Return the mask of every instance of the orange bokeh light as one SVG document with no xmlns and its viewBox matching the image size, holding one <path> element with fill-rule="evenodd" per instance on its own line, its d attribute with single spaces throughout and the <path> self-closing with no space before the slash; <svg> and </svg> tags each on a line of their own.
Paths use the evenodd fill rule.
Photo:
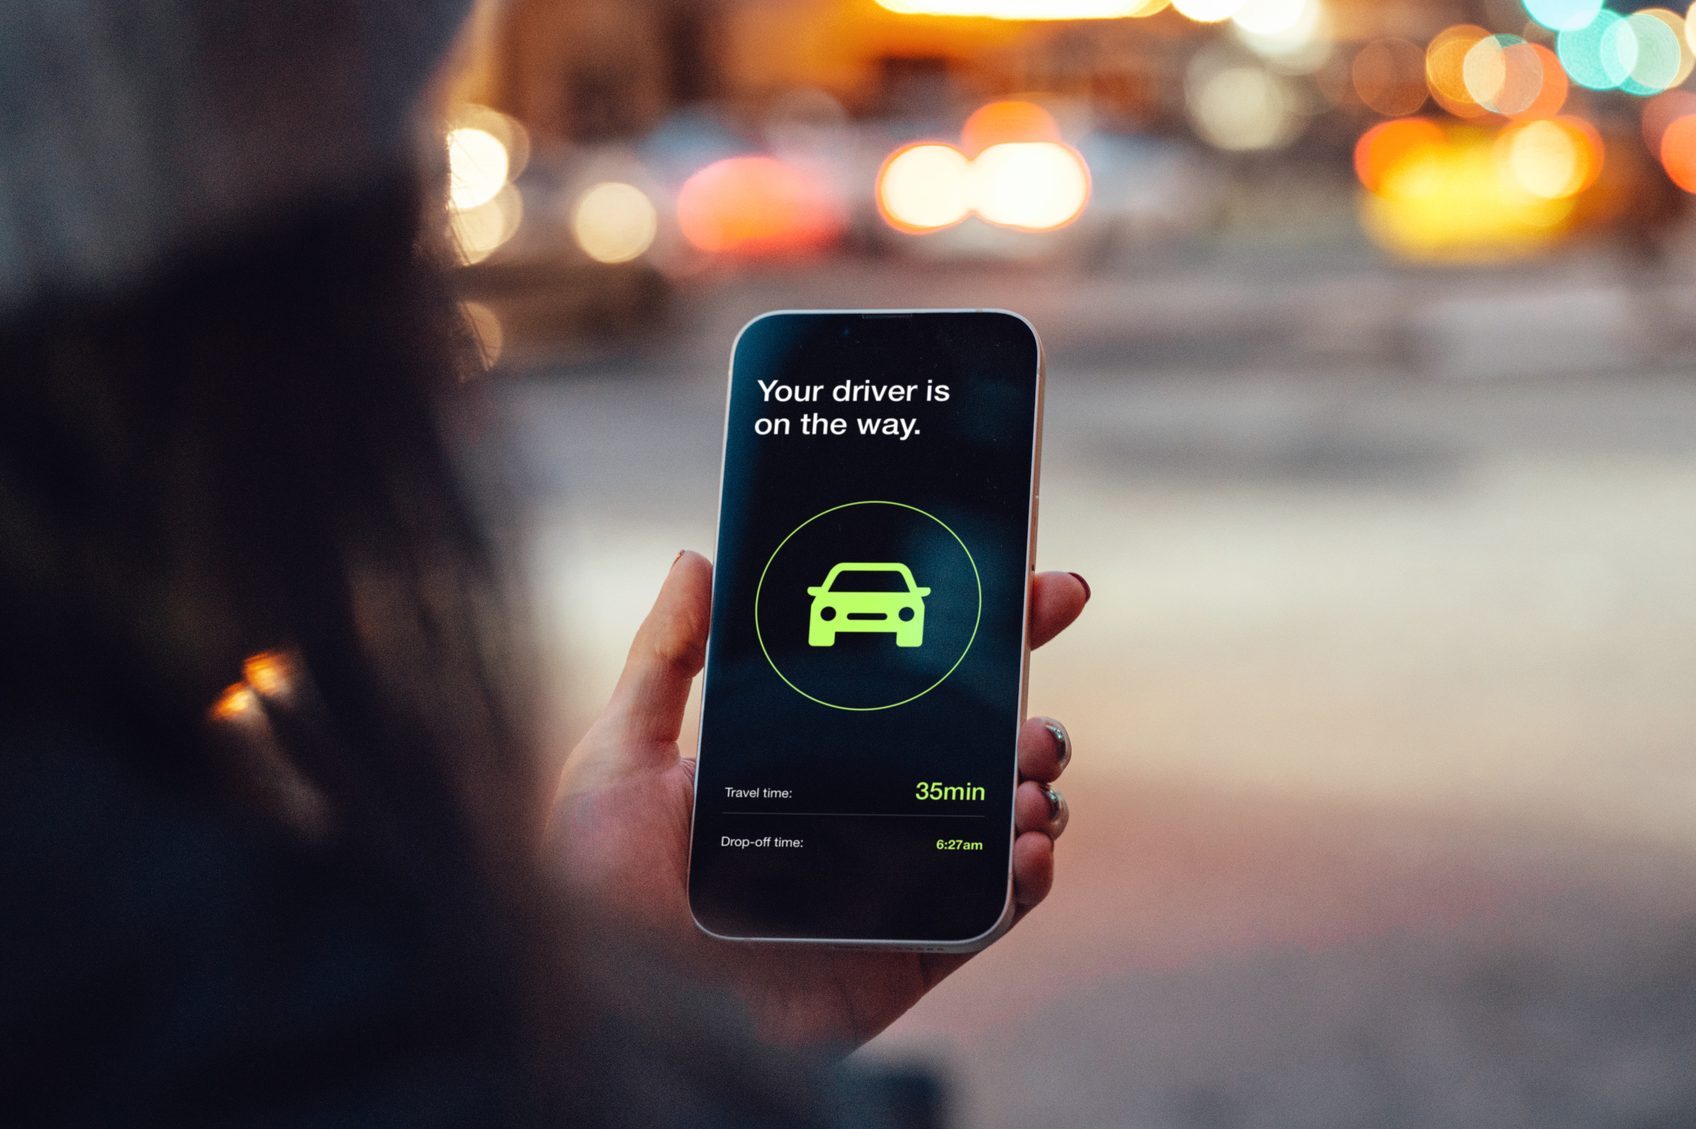
<svg viewBox="0 0 1696 1129">
<path fill-rule="evenodd" d="M 1696 93 L 1684 90 L 1672 90 L 1653 97 L 1644 104 L 1642 119 L 1642 131 L 1645 144 L 1649 152 L 1660 156 L 1666 131 L 1675 121 L 1688 116 L 1696 115 Z"/>
<path fill-rule="evenodd" d="M 1513 116 L 1521 118 L 1536 118 L 1551 117 L 1559 113 L 1565 104 L 1570 92 L 1570 84 L 1564 69 L 1555 53 L 1543 44 L 1527 43 L 1521 45 L 1521 49 L 1534 53 L 1541 68 L 1541 85 L 1531 102 Z"/>
<path fill-rule="evenodd" d="M 1434 99 L 1448 112 L 1462 118 L 1475 118 L 1489 112 L 1475 101 L 1465 82 L 1465 60 L 1471 49 L 1490 34 L 1486 29 L 1473 25 L 1456 25 L 1441 31 L 1428 45 L 1426 53 L 1426 76 L 1429 89 Z"/>
<path fill-rule="evenodd" d="M 1441 148 L 1445 143 L 1444 131 L 1429 118 L 1404 118 L 1381 123 L 1366 132 L 1355 145 L 1354 163 L 1358 179 L 1367 190 L 1375 192 L 1381 188 L 1385 178 L 1391 171 L 1408 163 L 1411 157 L 1425 149 Z"/>
<path fill-rule="evenodd" d="M 1667 174 L 1677 186 L 1685 191 L 1696 194 L 1696 114 L 1678 118 L 1669 124 L 1662 134 L 1659 155 Z"/>
<path fill-rule="evenodd" d="M 1424 52 L 1418 45 L 1406 39 L 1385 38 L 1372 41 L 1361 48 L 1351 63 L 1351 77 L 1356 95 L 1371 110 L 1389 117 L 1400 117 L 1417 112 L 1427 100 Z"/>
<path fill-rule="evenodd" d="M 720 160 L 701 169 L 682 184 L 676 210 L 682 235 L 695 247 L 706 252 L 756 257 L 797 253 L 821 249 L 838 239 L 844 227 L 844 216 L 823 180 L 789 163 L 768 157 L 746 156 Z"/>
<path fill-rule="evenodd" d="M 975 111 L 966 119 L 961 134 L 961 148 L 970 158 L 998 144 L 1061 140 L 1061 131 L 1053 116 L 1044 108 L 1031 102 L 1018 100 L 1005 100 L 988 103 Z"/>
</svg>

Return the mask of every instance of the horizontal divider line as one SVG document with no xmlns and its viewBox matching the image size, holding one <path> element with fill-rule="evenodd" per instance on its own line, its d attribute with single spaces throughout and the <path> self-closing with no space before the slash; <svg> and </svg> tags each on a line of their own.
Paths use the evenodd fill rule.
<svg viewBox="0 0 1696 1129">
<path fill-rule="evenodd" d="M 817 816 L 896 818 L 952 819 L 976 819 L 989 818 L 983 813 L 894 813 L 844 812 L 798 811 L 774 809 L 772 810 L 721 810 L 720 816 L 763 815 Z"/>
</svg>

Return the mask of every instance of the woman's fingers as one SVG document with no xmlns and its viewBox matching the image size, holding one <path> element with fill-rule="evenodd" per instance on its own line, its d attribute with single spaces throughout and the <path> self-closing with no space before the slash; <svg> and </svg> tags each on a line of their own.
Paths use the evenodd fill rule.
<svg viewBox="0 0 1696 1129">
<path fill-rule="evenodd" d="M 1065 572 L 1044 572 L 1033 575 L 1030 614 L 1030 646 L 1034 649 L 1053 639 L 1079 617 L 1091 595 L 1088 584 L 1077 574 Z"/>
<path fill-rule="evenodd" d="M 1058 721 L 1045 717 L 1032 717 L 1025 722 L 1020 731 L 1018 743 L 1018 763 L 1021 776 L 1026 779 L 1044 782 L 1055 781 L 1070 762 L 1072 749 L 1071 739 L 1065 727 Z"/>
<path fill-rule="evenodd" d="M 1017 905 L 1027 910 L 1041 902 L 1051 891 L 1054 875 L 1054 841 L 1046 834 L 1036 831 L 1020 833 L 1013 844 L 1014 897 Z"/>
<path fill-rule="evenodd" d="M 1052 839 L 1056 839 L 1062 834 L 1069 819 L 1069 807 L 1062 793 L 1053 785 L 1026 780 L 1018 786 L 1015 796 L 1015 829 L 1018 834 L 1034 831 L 1048 835 Z"/>
<path fill-rule="evenodd" d="M 684 713 L 694 678 L 702 668 L 710 617 L 712 565 L 701 555 L 686 550 L 677 556 L 646 619 L 639 628 L 608 705 L 591 732 L 596 747 L 626 763 L 605 767 L 628 768 L 675 756 Z"/>
</svg>

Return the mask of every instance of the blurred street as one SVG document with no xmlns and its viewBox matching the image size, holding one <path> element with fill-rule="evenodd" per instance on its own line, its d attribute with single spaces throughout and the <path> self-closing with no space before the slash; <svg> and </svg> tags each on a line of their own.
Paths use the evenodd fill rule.
<svg viewBox="0 0 1696 1129">
<path fill-rule="evenodd" d="M 786 307 L 1007 306 L 1031 316 L 1050 349 L 1040 566 L 1082 572 L 1095 594 L 1084 620 L 1034 661 L 1031 710 L 1065 719 L 1079 752 L 1064 784 L 1074 812 L 1054 896 L 1036 917 L 958 975 L 865 1053 L 932 1057 L 960 1086 L 960 1125 L 1179 1126 L 1340 1125 L 1663 1126 L 1696 1124 L 1696 685 L 1696 353 L 1685 327 L 1645 309 L 1692 310 L 1688 278 L 1628 288 L 1634 268 L 1603 245 L 1528 266 L 1441 271 L 1392 267 L 1340 224 L 1281 242 L 1239 239 L 1061 271 L 975 264 L 905 268 L 859 259 L 730 275 L 677 301 L 670 333 L 636 350 L 533 359 L 490 382 L 500 426 L 519 441 L 507 483 L 553 683 L 573 692 L 550 702 L 556 745 L 571 740 L 611 685 L 629 637 L 678 547 L 712 550 L 725 364 L 735 330 L 761 310 Z"/>
</svg>

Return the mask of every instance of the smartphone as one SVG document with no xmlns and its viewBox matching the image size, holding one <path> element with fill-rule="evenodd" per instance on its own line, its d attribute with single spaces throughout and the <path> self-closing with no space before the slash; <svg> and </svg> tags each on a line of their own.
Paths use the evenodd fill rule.
<svg viewBox="0 0 1696 1129">
<path fill-rule="evenodd" d="M 1014 313 L 992 310 L 774 312 L 753 320 L 735 340 L 730 373 L 711 628 L 705 668 L 689 871 L 689 899 L 698 927 L 721 939 L 970 952 L 993 941 L 1012 921 L 1011 854 L 1018 731 L 1024 718 L 1030 581 L 1035 547 L 1043 387 L 1043 350 L 1031 324 Z"/>
</svg>

